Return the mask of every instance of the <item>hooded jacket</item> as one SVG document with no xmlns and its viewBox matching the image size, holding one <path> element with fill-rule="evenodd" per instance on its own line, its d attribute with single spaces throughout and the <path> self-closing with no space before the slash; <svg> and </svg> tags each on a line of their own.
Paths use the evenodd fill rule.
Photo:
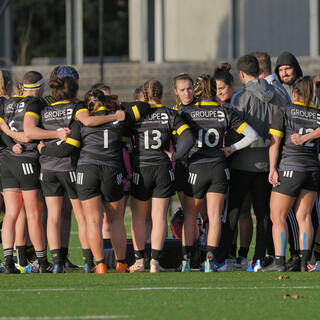
<svg viewBox="0 0 320 320">
<path fill-rule="evenodd" d="M 289 84 L 283 84 L 281 80 L 279 74 L 279 67 L 283 65 L 289 65 L 293 67 L 295 71 L 296 76 L 294 80 L 298 78 L 303 76 L 303 74 L 300 66 L 295 56 L 292 54 L 288 52 L 282 52 L 278 58 L 276 62 L 275 73 L 277 76 L 279 80 L 283 85 L 287 91 L 291 98 L 292 98 L 292 87 L 293 83 Z"/>
<path fill-rule="evenodd" d="M 254 172 L 268 172 L 269 168 L 269 162 L 268 151 L 270 144 L 270 140 L 269 129 L 274 116 L 280 107 L 286 106 L 290 103 L 285 95 L 281 94 L 275 87 L 267 83 L 266 79 L 255 79 L 248 82 L 241 91 L 237 93 L 232 97 L 231 106 L 239 112 L 241 118 L 256 130 L 259 136 L 258 140 L 254 142 L 248 147 L 238 151 L 233 154 L 230 160 L 230 167 L 239 170 Z"/>
</svg>

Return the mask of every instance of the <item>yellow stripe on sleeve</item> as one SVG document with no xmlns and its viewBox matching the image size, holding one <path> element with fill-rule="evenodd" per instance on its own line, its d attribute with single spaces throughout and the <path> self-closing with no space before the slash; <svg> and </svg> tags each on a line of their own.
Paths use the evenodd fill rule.
<svg viewBox="0 0 320 320">
<path fill-rule="evenodd" d="M 129 138 L 125 136 L 124 135 L 121 139 L 121 141 L 126 143 L 127 142 L 129 141 Z"/>
<path fill-rule="evenodd" d="M 27 115 L 35 117 L 37 119 L 41 118 L 40 117 L 37 113 L 31 112 L 27 112 L 26 111 L 25 116 Z"/>
<path fill-rule="evenodd" d="M 140 114 L 140 113 L 136 105 L 132 107 L 132 110 L 134 114 L 136 121 L 139 121 L 141 117 Z"/>
<path fill-rule="evenodd" d="M 76 140 L 71 138 L 67 138 L 65 142 L 68 144 L 72 145 L 79 148 L 80 146 L 80 142 Z"/>
<path fill-rule="evenodd" d="M 236 131 L 238 134 L 241 134 L 243 131 L 248 125 L 248 123 L 244 122 L 243 122 Z"/>
<path fill-rule="evenodd" d="M 87 108 L 82 108 L 84 109 L 80 109 L 76 112 L 75 117 L 75 119 L 78 120 L 77 117 L 79 113 L 84 112 L 84 111 L 89 112 Z"/>
<path fill-rule="evenodd" d="M 269 134 L 277 136 L 281 138 L 283 137 L 283 132 L 281 131 L 270 128 L 269 130 Z"/>
<path fill-rule="evenodd" d="M 0 123 L 5 121 L 4 120 L 4 119 L 0 117 Z"/>
<path fill-rule="evenodd" d="M 186 124 L 185 124 L 181 126 L 177 129 L 177 134 L 180 135 L 187 129 L 190 127 Z"/>
</svg>

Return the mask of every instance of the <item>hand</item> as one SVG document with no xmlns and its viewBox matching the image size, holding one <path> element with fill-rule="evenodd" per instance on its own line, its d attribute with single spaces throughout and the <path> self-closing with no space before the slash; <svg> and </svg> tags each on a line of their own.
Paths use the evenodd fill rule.
<svg viewBox="0 0 320 320">
<path fill-rule="evenodd" d="M 125 119 L 125 112 L 122 110 L 117 110 L 115 114 L 117 121 L 124 121 Z"/>
<path fill-rule="evenodd" d="M 291 137 L 290 136 L 292 142 L 296 145 L 302 145 L 304 142 L 303 136 L 301 134 L 295 133 L 296 134 L 292 134 Z"/>
<path fill-rule="evenodd" d="M 221 149 L 224 153 L 226 158 L 227 158 L 232 154 L 231 147 L 224 147 L 226 148 Z"/>
<path fill-rule="evenodd" d="M 270 169 L 269 174 L 269 183 L 273 185 L 274 187 L 279 185 L 280 183 L 278 181 L 279 176 L 277 170 L 275 169 Z"/>
<path fill-rule="evenodd" d="M 170 160 L 172 160 L 172 153 L 166 150 L 163 151 L 166 153 Z"/>
<path fill-rule="evenodd" d="M 37 148 L 39 152 L 40 154 L 42 149 L 45 145 L 43 142 L 44 141 L 40 141 L 40 142 L 37 146 Z"/>
<path fill-rule="evenodd" d="M 12 151 L 17 154 L 21 154 L 23 152 L 23 148 L 22 145 L 18 144 L 16 144 L 12 147 Z"/>
<path fill-rule="evenodd" d="M 61 141 L 65 141 L 70 133 L 72 131 L 68 128 L 60 128 L 58 129 L 57 130 L 57 138 L 61 140 Z"/>
</svg>

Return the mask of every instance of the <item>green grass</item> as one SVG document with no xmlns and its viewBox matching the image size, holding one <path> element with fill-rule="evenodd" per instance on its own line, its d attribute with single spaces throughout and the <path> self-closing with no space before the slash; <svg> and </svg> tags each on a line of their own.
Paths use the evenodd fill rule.
<svg viewBox="0 0 320 320">
<path fill-rule="evenodd" d="M 0 274 L 0 319 L 44 319 L 48 320 L 69 319 L 186 319 L 285 319 L 316 319 L 318 315 L 318 304 L 320 300 L 320 273 L 283 273 L 289 279 L 277 279 L 281 274 L 269 273 L 254 273 L 238 272 L 216 273 L 207 274 L 195 271 L 188 274 L 171 272 L 156 274 L 143 273 L 137 274 L 116 274 L 111 270 L 107 275 L 84 274 L 80 271 L 56 275 L 41 274 L 8 275 Z M 70 247 L 70 258 L 72 262 L 82 264 L 80 246 L 76 231 L 77 227 L 73 220 Z M 126 225 L 129 232 L 130 218 L 129 214 L 126 218 Z M 298 300 L 290 296 L 284 299 L 286 295 L 298 295 Z M 253 243 L 250 248 L 252 254 Z"/>
</svg>

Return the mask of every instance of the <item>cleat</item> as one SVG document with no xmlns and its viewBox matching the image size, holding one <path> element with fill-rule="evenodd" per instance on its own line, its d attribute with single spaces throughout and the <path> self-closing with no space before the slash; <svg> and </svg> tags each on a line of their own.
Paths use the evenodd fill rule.
<svg viewBox="0 0 320 320">
<path fill-rule="evenodd" d="M 224 272 L 231 271 L 231 270 L 226 261 L 225 259 L 224 261 L 220 263 L 216 261 L 215 260 L 214 264 L 216 271 L 220 272 Z"/>
<path fill-rule="evenodd" d="M 165 270 L 164 268 L 160 266 L 159 261 L 154 259 L 151 259 L 150 264 L 150 273 L 155 273 L 164 272 Z"/>
<path fill-rule="evenodd" d="M 19 270 L 16 268 L 14 263 L 12 262 L 13 263 L 5 264 L 4 269 L 4 273 L 7 274 L 20 274 L 20 270 Z"/>
<path fill-rule="evenodd" d="M 320 261 L 316 261 L 315 265 L 313 267 L 312 265 L 308 265 L 309 272 L 320 272 Z M 309 267 L 310 266 L 310 269 Z"/>
<path fill-rule="evenodd" d="M 263 267 L 265 267 L 271 264 L 274 260 L 274 256 L 270 255 L 266 255 L 264 258 L 262 263 Z"/>
<path fill-rule="evenodd" d="M 53 271 L 53 264 L 52 264 L 47 261 L 47 262 L 42 265 L 40 265 L 39 269 L 39 273 L 52 273 Z"/>
<path fill-rule="evenodd" d="M 204 272 L 215 272 L 217 271 L 214 263 L 214 260 L 208 259 L 206 259 L 204 265 Z"/>
<path fill-rule="evenodd" d="M 117 262 L 116 267 L 116 273 L 125 273 L 129 272 L 129 268 L 128 264 L 119 262 Z"/>
<path fill-rule="evenodd" d="M 238 256 L 236 260 L 236 264 L 235 262 L 234 267 L 237 269 L 241 269 L 246 270 L 248 267 L 250 262 L 249 259 L 244 257 Z"/>
<path fill-rule="evenodd" d="M 79 266 L 74 264 L 67 258 L 67 259 L 64 265 L 65 269 L 80 269 L 80 268 Z"/>
<path fill-rule="evenodd" d="M 90 264 L 85 264 L 83 268 L 85 274 L 86 273 L 95 273 L 95 264 L 93 263 L 88 263 Z"/>
<path fill-rule="evenodd" d="M 61 273 L 66 273 L 66 271 L 64 265 L 58 264 L 54 264 L 52 273 L 56 274 Z"/>
<path fill-rule="evenodd" d="M 131 266 L 129 267 L 129 271 L 130 273 L 139 272 L 144 272 L 145 270 L 144 261 L 143 257 L 142 259 L 137 259 L 135 263 Z"/>
<path fill-rule="evenodd" d="M 259 271 L 264 272 L 285 272 L 286 270 L 286 265 L 280 265 L 276 264 L 276 263 L 275 259 L 274 262 L 265 267 L 264 267 Z"/>
<path fill-rule="evenodd" d="M 19 270 L 21 274 L 30 273 L 32 272 L 32 266 L 30 265 L 24 266 L 18 265 L 20 264 L 15 264 L 16 269 L 18 269 Z"/>
<path fill-rule="evenodd" d="M 106 274 L 107 272 L 107 266 L 103 263 L 99 263 L 95 268 L 95 273 L 98 274 Z"/>
<path fill-rule="evenodd" d="M 255 263 L 252 259 L 248 266 L 246 271 L 249 272 L 257 272 L 261 270 L 262 268 L 261 262 L 260 259 L 256 260 Z"/>
<path fill-rule="evenodd" d="M 286 271 L 291 272 L 295 272 L 300 271 L 300 257 L 298 256 L 294 256 L 290 258 L 286 264 Z"/>
<path fill-rule="evenodd" d="M 191 272 L 190 263 L 190 259 L 186 259 L 188 260 L 182 260 L 181 268 L 181 272 Z"/>
</svg>

